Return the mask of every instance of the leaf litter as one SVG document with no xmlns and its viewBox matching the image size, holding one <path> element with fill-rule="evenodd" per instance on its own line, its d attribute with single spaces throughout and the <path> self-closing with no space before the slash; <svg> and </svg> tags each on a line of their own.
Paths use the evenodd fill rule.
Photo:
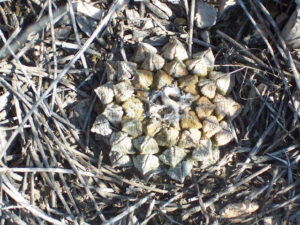
<svg viewBox="0 0 300 225">
<path fill-rule="evenodd" d="M 300 158 L 299 127 L 299 53 L 297 36 L 298 21 L 294 19 L 299 11 L 296 4 L 287 0 L 279 1 L 212 1 L 202 2 L 193 0 L 171 1 L 156 0 L 134 1 L 40 1 L 18 1 L 0 1 L 1 40 L 0 59 L 0 153 L 1 223 L 16 223 L 21 224 L 46 222 L 56 224 L 149 224 L 182 224 L 275 223 L 299 223 L 299 162 Z M 244 106 L 239 116 L 227 123 L 225 127 L 233 131 L 234 141 L 221 148 L 220 159 L 208 168 L 194 167 L 181 184 L 160 173 L 154 173 L 145 178 L 133 168 L 112 168 L 109 161 L 109 144 L 99 140 L 90 130 L 103 107 L 94 91 L 108 79 L 109 61 L 127 61 L 133 56 L 134 50 L 143 41 L 146 50 L 148 45 L 160 48 L 175 37 L 188 46 L 188 56 L 207 49 L 212 50 L 216 59 L 214 70 L 233 75 L 236 84 L 232 89 L 232 97 Z M 183 162 L 176 170 L 186 173 Z M 117 129 L 106 125 L 102 129 Z M 99 118 L 99 126 L 106 121 Z"/>
</svg>

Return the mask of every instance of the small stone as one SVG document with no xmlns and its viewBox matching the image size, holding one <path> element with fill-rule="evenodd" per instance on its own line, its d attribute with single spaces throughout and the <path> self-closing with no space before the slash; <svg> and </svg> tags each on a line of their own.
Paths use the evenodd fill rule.
<svg viewBox="0 0 300 225">
<path fill-rule="evenodd" d="M 300 39 L 299 35 L 300 25 L 299 19 L 300 13 L 299 7 L 300 3 L 298 0 L 294 2 L 298 3 L 297 4 L 297 8 L 296 6 L 292 14 L 288 15 L 286 15 L 288 19 L 288 20 L 282 30 L 282 35 L 284 39 L 290 50 L 298 50 L 300 47 Z"/>
<path fill-rule="evenodd" d="M 217 18 L 217 10 L 212 6 L 211 5 L 201 1 L 197 1 L 195 12 L 195 24 L 198 28 L 202 29 L 213 26 L 216 22 Z"/>
</svg>

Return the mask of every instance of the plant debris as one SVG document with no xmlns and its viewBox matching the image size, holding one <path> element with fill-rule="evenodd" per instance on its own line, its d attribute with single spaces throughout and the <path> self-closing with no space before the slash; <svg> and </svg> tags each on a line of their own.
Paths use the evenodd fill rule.
<svg viewBox="0 0 300 225">
<path fill-rule="evenodd" d="M 300 222 L 299 191 L 300 129 L 299 125 L 300 57 L 298 45 L 298 22 L 295 18 L 299 11 L 299 1 L 281 0 L 218 1 L 124 0 L 83 1 L 39 0 L 28 1 L 14 0 L 0 1 L 0 196 L 0 224 L 222 224 L 250 224 L 265 223 L 296 224 Z M 168 151 L 161 158 L 155 155 L 157 148 L 152 139 L 140 134 L 144 125 L 137 122 L 125 123 L 118 107 L 119 102 L 127 101 L 127 117 L 142 116 L 143 112 L 139 107 L 131 114 L 131 104 L 146 104 L 141 99 L 147 99 L 147 93 L 152 87 L 147 73 L 139 73 L 139 79 L 132 79 L 138 63 L 145 70 L 168 69 L 168 74 L 161 71 L 158 75 L 160 82 L 154 83 L 156 88 L 174 94 L 174 99 L 166 97 L 164 103 L 176 109 L 185 107 L 186 99 L 175 89 L 162 89 L 177 79 L 177 88 L 194 92 L 193 85 L 201 83 L 203 97 L 199 98 L 196 113 L 210 119 L 200 124 L 208 136 L 212 135 L 214 142 L 225 143 L 218 151 L 210 152 L 206 150 L 212 143 L 203 141 L 191 157 L 209 159 L 215 162 L 206 167 L 194 166 L 187 158 L 178 163 L 171 161 L 175 146 L 167 146 Z M 208 129 L 217 120 L 224 116 L 221 110 L 218 115 L 211 115 L 224 106 L 223 98 L 209 91 L 215 89 L 220 93 L 231 93 L 231 98 L 244 106 L 227 113 L 228 120 L 221 124 L 224 136 L 230 134 L 230 143 Z M 211 75 L 220 81 L 214 85 L 209 81 L 201 81 L 187 71 L 195 70 L 206 73 L 200 65 L 198 52 L 215 56 Z M 149 107 L 150 114 L 148 132 L 162 137 L 170 133 L 167 129 L 160 133 L 159 108 Z M 183 134 L 192 141 L 181 140 L 180 145 L 193 146 L 199 135 L 192 127 Z M 128 81 L 137 83 L 143 92 L 135 93 L 140 97 L 133 99 Z M 182 52 L 176 41 L 165 47 L 162 57 L 158 55 L 169 40 L 177 40 L 187 47 L 187 54 Z M 160 165 L 163 159 L 173 167 L 162 176 Z M 111 157 L 119 164 L 130 163 L 138 167 L 111 167 Z M 138 138 L 133 144 L 128 136 L 117 132 L 120 125 L 124 131 Z M 134 145 L 139 146 L 138 151 L 150 153 L 133 157 Z M 111 143 L 120 150 L 113 156 L 110 150 Z M 115 79 L 121 84 L 116 87 L 107 81 Z M 219 105 L 215 106 L 216 101 L 209 98 L 214 95 L 219 98 Z M 185 70 L 181 66 L 188 62 L 189 68 Z M 115 101 L 111 93 L 119 95 Z M 101 102 L 111 106 L 107 110 Z M 152 170 L 145 179 L 142 175 Z M 197 123 L 188 119 L 194 115 L 186 115 L 188 121 Z M 180 99 L 182 104 L 173 104 Z M 100 115 L 105 110 L 105 116 Z"/>
</svg>

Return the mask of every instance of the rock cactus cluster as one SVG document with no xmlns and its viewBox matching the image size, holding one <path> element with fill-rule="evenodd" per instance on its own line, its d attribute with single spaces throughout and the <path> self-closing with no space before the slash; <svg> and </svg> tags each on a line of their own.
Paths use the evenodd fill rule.
<svg viewBox="0 0 300 225">
<path fill-rule="evenodd" d="M 229 143 L 233 138 L 232 132 L 227 122 L 228 118 L 234 119 L 241 110 L 241 106 L 231 98 L 227 97 L 234 85 L 234 78 L 229 74 L 213 71 L 214 57 L 210 49 L 194 55 L 192 59 L 188 59 L 188 55 L 186 49 L 182 43 L 176 39 L 171 39 L 160 51 L 148 44 L 143 43 L 139 44 L 130 62 L 124 61 L 113 61 L 107 62 L 106 67 L 107 82 L 99 87 L 95 91 L 103 107 L 102 113 L 97 116 L 91 131 L 95 133 L 97 138 L 107 140 L 111 148 L 109 153 L 111 162 L 114 167 L 125 167 L 134 165 L 142 174 L 146 176 L 158 170 L 165 170 L 172 179 L 182 182 L 190 172 L 194 164 L 200 164 L 203 169 L 215 163 L 219 158 L 219 151 L 218 147 Z"/>
</svg>

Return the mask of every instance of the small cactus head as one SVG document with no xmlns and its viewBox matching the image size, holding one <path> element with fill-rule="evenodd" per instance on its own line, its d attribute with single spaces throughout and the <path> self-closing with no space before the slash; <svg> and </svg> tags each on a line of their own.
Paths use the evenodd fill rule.
<svg viewBox="0 0 300 225">
<path fill-rule="evenodd" d="M 219 159 L 219 151 L 218 147 L 229 143 L 233 138 L 230 127 L 226 121 L 228 117 L 233 119 L 241 112 L 241 106 L 236 102 L 227 96 L 231 91 L 235 81 L 231 75 L 212 71 L 214 64 L 214 58 L 211 50 L 204 51 L 194 55 L 193 59 L 189 59 L 184 45 L 176 39 L 172 39 L 160 50 L 150 45 L 141 43 L 132 57 L 132 62 L 115 61 L 107 63 L 107 72 L 108 82 L 98 87 L 95 91 L 103 107 L 103 111 L 97 118 L 92 129 L 99 137 L 109 139 L 111 164 L 115 167 L 134 166 L 144 177 L 155 171 L 164 171 L 173 179 L 179 182 L 183 182 L 190 172 L 194 164 L 200 164 L 204 169 L 213 164 Z"/>
</svg>

